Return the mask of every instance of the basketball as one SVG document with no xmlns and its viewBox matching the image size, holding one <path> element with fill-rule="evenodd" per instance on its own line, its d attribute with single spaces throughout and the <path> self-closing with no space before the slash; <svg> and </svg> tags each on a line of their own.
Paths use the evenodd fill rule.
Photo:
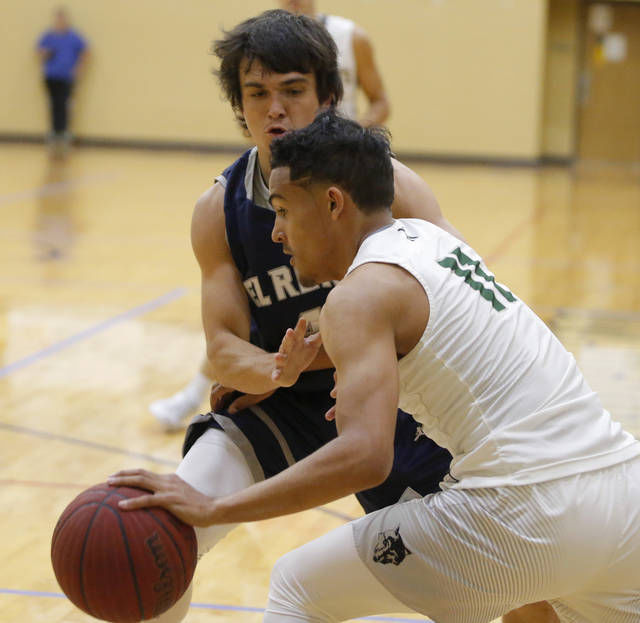
<svg viewBox="0 0 640 623">
<path fill-rule="evenodd" d="M 160 507 L 121 511 L 117 504 L 121 499 L 140 496 L 146 491 L 129 487 L 111 487 L 106 484 L 98 484 L 84 491 L 70 503 L 60 516 L 53 533 L 51 547 L 51 558 L 57 581 L 68 598 L 80 609 L 96 618 L 117 623 L 131 623 L 155 617 L 169 609 L 184 593 L 192 579 L 197 559 L 197 547 L 194 529 Z"/>
</svg>

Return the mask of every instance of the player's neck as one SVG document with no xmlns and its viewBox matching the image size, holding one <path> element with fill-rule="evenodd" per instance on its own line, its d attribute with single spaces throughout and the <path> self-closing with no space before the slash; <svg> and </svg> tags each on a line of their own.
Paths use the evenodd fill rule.
<svg viewBox="0 0 640 623">
<path fill-rule="evenodd" d="M 379 231 L 391 225 L 394 221 L 391 211 L 385 209 L 363 216 L 359 229 L 359 235 L 357 243 L 357 248 L 359 249 L 365 239 Z"/>
</svg>

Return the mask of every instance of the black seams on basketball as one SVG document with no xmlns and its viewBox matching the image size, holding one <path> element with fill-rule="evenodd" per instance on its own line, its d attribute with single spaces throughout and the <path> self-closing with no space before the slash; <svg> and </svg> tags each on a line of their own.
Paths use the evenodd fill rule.
<svg viewBox="0 0 640 623">
<path fill-rule="evenodd" d="M 120 500 L 138 496 L 147 492 L 129 487 L 111 487 L 104 483 L 90 488 L 83 492 L 70 503 L 60 516 L 52 535 L 51 558 L 56 578 L 67 597 L 80 609 L 94 617 L 116 623 L 132 623 L 158 616 L 173 606 L 184 593 L 191 582 L 197 561 L 197 545 L 194 529 L 160 507 L 121 512 L 117 505 Z"/>
</svg>

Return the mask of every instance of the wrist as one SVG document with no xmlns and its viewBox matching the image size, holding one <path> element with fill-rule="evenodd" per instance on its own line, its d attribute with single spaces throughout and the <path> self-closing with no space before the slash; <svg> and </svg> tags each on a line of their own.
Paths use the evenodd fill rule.
<svg viewBox="0 0 640 623">
<path fill-rule="evenodd" d="M 204 527 L 225 523 L 223 515 L 222 508 L 220 504 L 220 498 L 214 498 L 207 504 L 206 513 L 205 511 L 206 522 Z"/>
</svg>

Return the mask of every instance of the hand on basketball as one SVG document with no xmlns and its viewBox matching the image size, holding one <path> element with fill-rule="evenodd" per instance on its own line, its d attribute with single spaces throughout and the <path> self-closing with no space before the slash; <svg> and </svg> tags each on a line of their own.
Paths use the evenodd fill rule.
<svg viewBox="0 0 640 623">
<path fill-rule="evenodd" d="M 294 329 L 287 329 L 278 352 L 274 356 L 274 370 L 272 374 L 272 380 L 282 386 L 287 387 L 291 386 L 297 381 L 300 374 L 310 365 L 317 355 L 322 344 L 321 333 L 316 333 L 306 338 L 307 320 L 300 318 Z"/>
<path fill-rule="evenodd" d="M 196 490 L 175 474 L 157 474 L 141 469 L 123 470 L 109 477 L 107 481 L 110 486 L 130 486 L 145 489 L 152 492 L 144 495 L 120 501 L 118 505 L 122 510 L 132 510 L 147 507 L 159 506 L 166 509 L 188 524 L 196 526 L 206 526 L 211 525 L 211 518 L 210 513 L 213 499 Z"/>
</svg>

